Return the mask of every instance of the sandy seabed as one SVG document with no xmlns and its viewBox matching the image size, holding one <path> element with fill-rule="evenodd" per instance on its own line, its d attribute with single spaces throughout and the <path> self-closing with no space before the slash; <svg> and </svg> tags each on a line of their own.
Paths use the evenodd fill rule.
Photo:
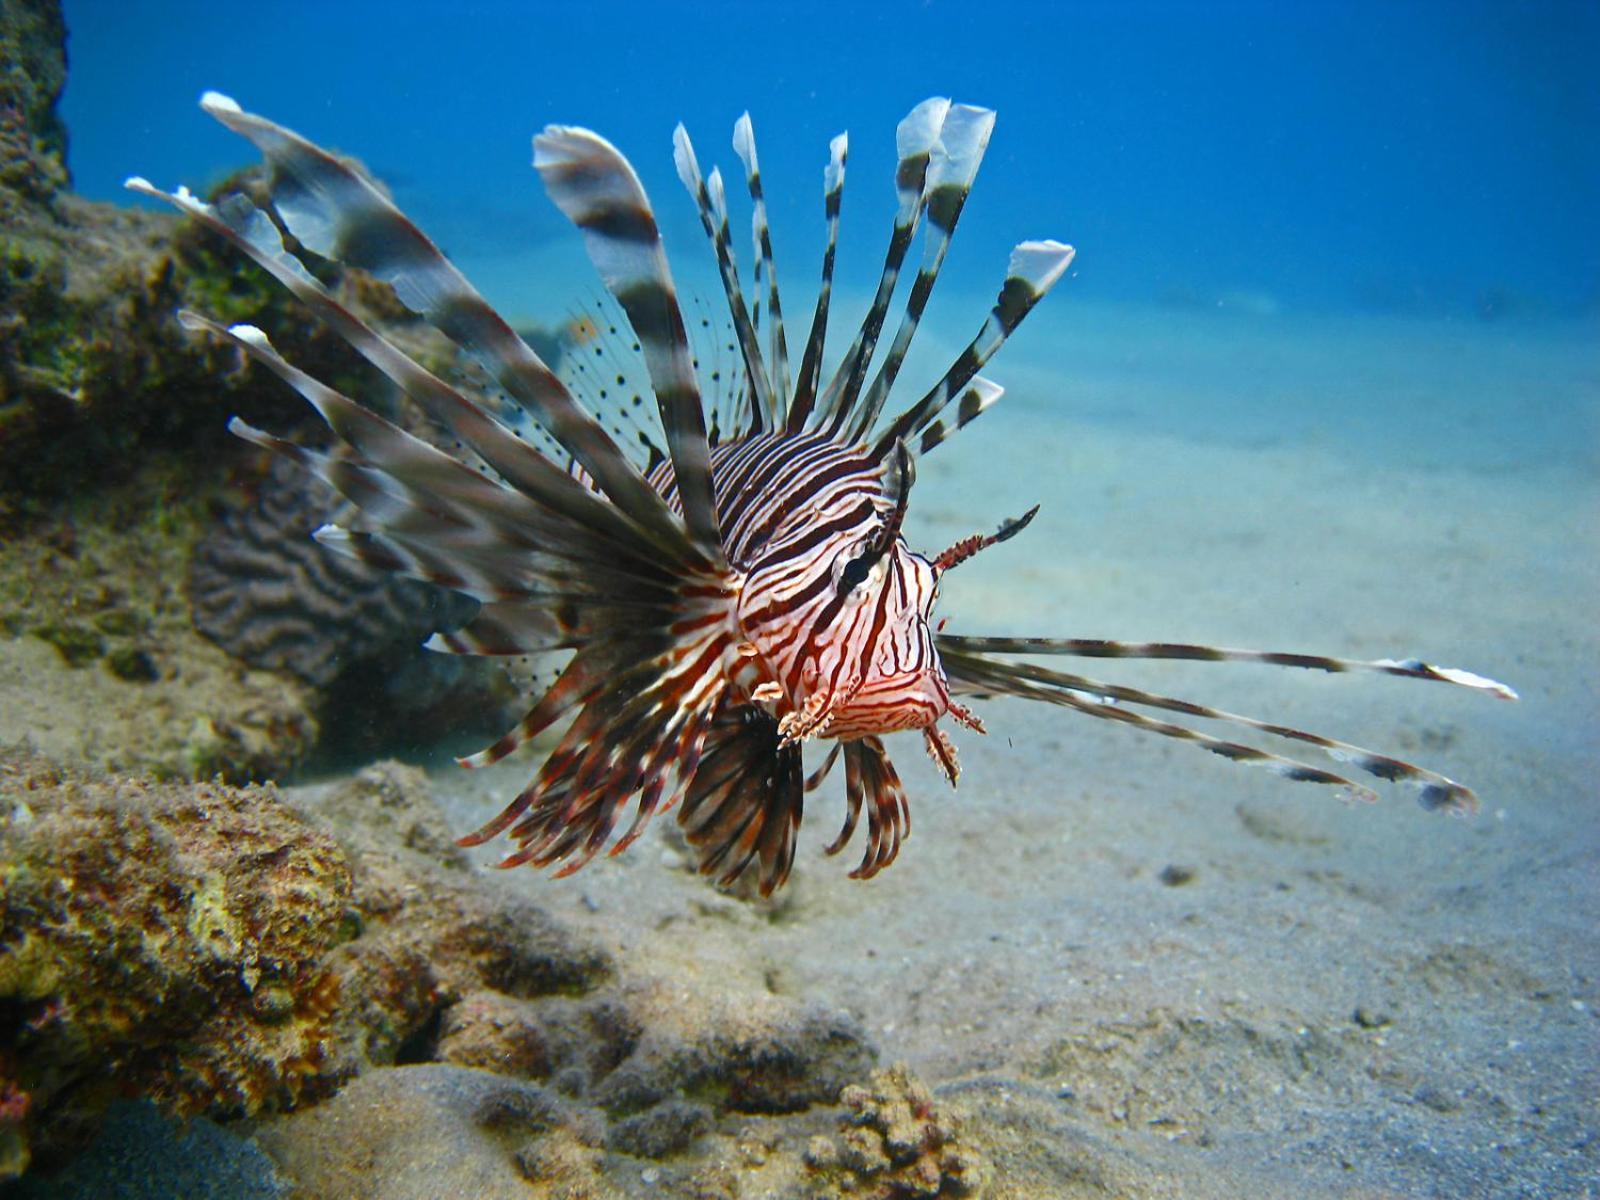
<svg viewBox="0 0 1600 1200">
<path fill-rule="evenodd" d="M 782 992 L 845 1007 L 861 1019 L 884 1052 L 945 1088 L 1049 1093 L 1069 1127 L 1164 1166 L 1195 1195 L 1587 1196 L 1600 1194 L 1600 949 L 1595 938 L 1600 871 L 1600 643 L 1594 618 L 1600 589 L 1600 339 L 1593 325 L 1318 319 L 1084 307 L 1051 301 L 997 366 L 1005 402 L 923 463 L 912 502 L 911 542 L 927 551 L 1042 503 L 1032 528 L 949 577 L 941 607 L 953 632 L 1188 640 L 1369 658 L 1414 656 L 1503 678 L 1523 694 L 1519 705 L 1429 683 L 1238 665 L 1086 661 L 1059 666 L 1311 729 L 1420 762 L 1473 786 L 1484 807 L 1469 821 L 1424 813 L 1400 787 L 1374 807 L 1063 710 L 1008 700 L 982 704 L 988 737 L 957 732 L 966 773 L 952 794 L 909 737 L 890 747 L 911 791 L 915 833 L 892 868 L 866 885 L 845 878 L 860 848 L 823 858 L 844 809 L 832 783 L 812 797 L 793 882 L 770 906 L 720 896 L 691 874 L 680 843 L 656 829 L 627 854 L 563 882 L 520 871 L 503 880 L 694 997 L 709 990 Z M 439 795 L 465 830 L 498 808 L 532 768 L 526 760 L 476 774 L 436 773 Z"/>
</svg>

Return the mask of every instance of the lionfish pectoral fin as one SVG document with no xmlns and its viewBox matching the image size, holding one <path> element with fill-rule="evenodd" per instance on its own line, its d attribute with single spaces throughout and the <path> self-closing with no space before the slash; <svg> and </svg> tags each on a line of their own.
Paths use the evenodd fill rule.
<svg viewBox="0 0 1600 1200">
<path fill-rule="evenodd" d="M 469 400 L 373 332 L 328 293 L 287 250 L 272 218 L 238 194 L 209 207 L 182 190 L 169 196 L 134 178 L 128 186 L 176 205 L 229 240 L 269 272 L 515 488 L 559 511 L 592 523 L 630 524 L 668 557 L 698 565 L 715 564 L 718 556 L 690 544 L 680 521 L 596 421 L 572 397 L 549 368 L 428 239 L 364 173 L 342 158 L 214 92 L 202 98 L 203 111 L 255 145 L 270 166 L 268 203 L 277 221 L 309 251 L 335 262 L 365 270 L 394 287 L 399 299 L 481 363 L 493 379 L 579 462 L 612 506 L 600 504 L 574 479 Z"/>
<path fill-rule="evenodd" d="M 861 862 L 849 875 L 857 879 L 870 879 L 897 858 L 901 842 L 910 835 L 910 810 L 903 787 L 881 741 L 877 737 L 869 736 L 844 744 L 847 794 L 847 815 L 845 825 L 837 839 L 827 850 L 834 854 L 845 845 L 854 829 L 859 812 L 865 805 L 868 821 L 868 843 Z"/>
<path fill-rule="evenodd" d="M 1464 814 L 1477 810 L 1478 799 L 1468 787 L 1417 765 L 1318 734 L 1171 697 L 1037 666 L 995 658 L 996 654 L 1035 653 L 1107 657 L 1259 662 L 1335 672 L 1364 670 L 1449 683 L 1511 700 L 1516 694 L 1504 685 L 1470 672 L 1435 667 L 1417 660 L 1350 660 L 1300 654 L 1239 650 L 1174 643 L 1129 644 L 1085 639 L 982 638 L 940 635 L 937 640 L 946 674 L 972 692 L 987 695 L 1008 695 L 1058 704 L 1086 715 L 1189 742 L 1231 761 L 1260 766 L 1288 779 L 1336 786 L 1363 800 L 1375 800 L 1377 793 L 1338 774 L 1256 747 L 1220 738 L 1134 711 L 1121 705 L 1134 705 L 1233 725 L 1264 734 L 1317 747 L 1335 761 L 1385 781 L 1416 787 L 1422 807 Z"/>
<path fill-rule="evenodd" d="M 724 704 L 711 720 L 698 765 L 678 809 L 678 820 L 688 841 L 697 850 L 699 873 L 715 877 L 719 886 L 729 887 L 753 864 L 759 864 L 758 889 L 766 897 L 786 881 L 792 868 L 805 791 L 800 746 L 783 744 L 772 716 L 754 705 Z"/>
</svg>

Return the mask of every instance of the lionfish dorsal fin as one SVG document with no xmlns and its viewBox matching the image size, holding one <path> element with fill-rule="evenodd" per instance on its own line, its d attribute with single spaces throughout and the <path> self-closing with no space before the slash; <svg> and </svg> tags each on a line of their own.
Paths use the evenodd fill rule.
<svg viewBox="0 0 1600 1200">
<path fill-rule="evenodd" d="M 923 426 L 917 444 L 917 454 L 925 455 L 933 449 L 995 404 L 1004 393 L 1004 387 L 978 375 L 961 395 L 956 405 L 956 415 L 954 423 L 942 416 L 936 416 Z M 884 446 L 881 456 L 887 455 L 889 448 Z"/>
<path fill-rule="evenodd" d="M 926 176 L 950 101 L 944 98 L 931 98 L 916 106 L 897 126 L 897 153 L 896 184 L 899 202 L 879 284 L 863 323 L 822 398 L 817 425 L 833 435 L 842 429 L 856 401 L 877 342 L 898 277 L 924 208 Z"/>
<path fill-rule="evenodd" d="M 551 125 L 534 138 L 534 164 L 551 199 L 583 233 L 586 249 L 604 284 L 622 308 L 637 337 L 656 398 L 686 524 L 697 543 L 720 554 L 720 539 L 702 404 L 689 349 L 686 329 L 652 208 L 632 165 L 608 141 L 585 129 Z"/>
<path fill-rule="evenodd" d="M 1074 254 L 1073 247 L 1051 240 L 1021 242 L 1011 253 L 1006 280 L 984 325 L 940 380 L 925 396 L 900 415 L 875 441 L 872 452 L 880 457 L 892 451 L 895 441 L 912 437 L 934 422 L 944 408 L 969 384 L 1071 264 Z"/>
<path fill-rule="evenodd" d="M 995 124 L 995 111 L 963 104 L 951 104 L 940 127 L 939 144 L 930 163 L 925 184 L 926 228 L 922 263 L 909 294 L 902 322 L 885 360 L 848 425 L 847 435 L 852 441 L 866 438 L 877 420 L 908 351 L 948 251 L 953 233 L 979 168 Z"/>
<path fill-rule="evenodd" d="M 769 427 L 782 427 L 789 403 L 789 376 L 788 351 L 769 223 L 750 114 L 745 111 L 734 125 L 733 148 L 745 166 L 747 187 L 752 201 L 752 234 L 756 258 L 755 272 L 758 292 L 763 271 L 767 281 L 767 307 L 769 316 L 770 396 L 772 407 L 769 413 Z"/>
<path fill-rule="evenodd" d="M 768 413 L 773 411 L 767 372 L 746 301 L 739 281 L 737 267 L 730 241 L 729 224 L 720 173 L 714 169 L 709 179 L 702 175 L 687 131 L 681 123 L 674 130 L 674 161 L 680 179 L 696 203 L 706 235 L 713 245 L 737 340 L 743 358 L 750 403 L 750 432 L 760 432 L 768 427 Z"/>
<path fill-rule="evenodd" d="M 815 310 L 787 418 L 786 431 L 792 434 L 801 432 L 807 425 L 817 396 L 836 256 L 844 180 L 848 150 L 848 134 L 842 133 L 831 139 L 829 161 L 824 171 L 824 188 L 827 240 L 822 263 L 821 278 Z"/>
<path fill-rule="evenodd" d="M 571 307 L 562 332 L 558 374 L 567 387 L 647 473 L 667 457 L 653 403 L 646 405 L 645 399 L 654 393 L 637 343 L 620 308 L 608 294 L 597 290 L 586 303 Z M 693 350 L 694 329 L 689 334 Z"/>
</svg>

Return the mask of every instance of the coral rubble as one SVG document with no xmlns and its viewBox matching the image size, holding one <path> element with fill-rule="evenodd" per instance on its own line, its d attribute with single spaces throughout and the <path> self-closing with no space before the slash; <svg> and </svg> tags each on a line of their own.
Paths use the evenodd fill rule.
<svg viewBox="0 0 1600 1200">
<path fill-rule="evenodd" d="M 842 1135 L 836 1140 L 819 1134 L 807 1147 L 807 1162 L 843 1194 L 891 1200 L 901 1197 L 961 1197 L 975 1195 L 982 1182 L 984 1162 L 969 1146 L 962 1145 L 957 1126 L 936 1104 L 930 1090 L 899 1064 L 873 1073 L 866 1085 L 848 1085 L 839 1096 L 845 1110 Z"/>
</svg>

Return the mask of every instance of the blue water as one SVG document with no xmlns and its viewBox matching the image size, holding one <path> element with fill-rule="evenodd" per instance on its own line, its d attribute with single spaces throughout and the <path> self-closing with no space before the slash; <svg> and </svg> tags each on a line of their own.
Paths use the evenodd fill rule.
<svg viewBox="0 0 1600 1200">
<path fill-rule="evenodd" d="M 449 7 L 357 1 L 204 6 L 185 0 L 69 0 L 71 75 L 64 108 L 77 187 L 107 199 L 133 171 L 163 185 L 200 184 L 247 160 L 245 149 L 194 109 L 207 87 L 365 160 L 444 246 L 482 253 L 566 235 L 528 167 L 530 134 L 549 122 L 588 124 L 628 152 L 655 196 L 670 235 L 699 238 L 670 167 L 670 129 L 681 118 L 696 136 L 703 160 L 736 165 L 725 139 L 746 106 L 755 117 L 782 261 L 811 273 L 827 137 L 847 127 L 854 137 L 846 205 L 865 260 L 879 253 L 894 123 L 914 102 L 935 93 L 997 108 L 1002 119 L 947 277 L 987 288 L 998 280 L 1007 248 L 1022 237 L 1056 237 L 1080 247 L 1073 294 L 1094 299 L 1321 313 L 1370 311 L 1458 317 L 1592 313 L 1600 304 L 1600 142 L 1600 6 L 1590 3 L 1121 4 L 462 4 Z"/>
<path fill-rule="evenodd" d="M 1037 1061 L 1060 1031 L 1150 1006 L 1192 1003 L 1215 1018 L 1247 984 L 1271 1018 L 1343 1031 L 1363 997 L 1398 995 L 1397 1055 L 1483 1105 L 1438 1113 L 1398 1075 L 1348 1061 L 1354 1088 L 1325 1128 L 1377 1194 L 1566 1195 L 1596 1168 L 1592 1105 L 1600 967 L 1585 911 L 1600 911 L 1595 802 L 1600 530 L 1600 3 L 1408 3 L 453 5 L 291 0 L 250 5 L 68 0 L 70 77 L 64 105 L 77 190 L 120 203 L 127 174 L 200 190 L 256 156 L 196 108 L 206 88 L 360 159 L 508 314 L 558 315 L 588 295 L 581 246 L 530 170 L 530 136 L 550 121 L 589 125 L 625 150 L 654 196 L 679 278 L 709 252 L 671 165 L 671 128 L 684 120 L 706 165 L 738 170 L 727 136 L 742 110 L 754 115 L 789 313 L 807 313 L 822 241 L 821 174 L 830 135 L 851 130 L 838 310 L 857 306 L 876 274 L 891 216 L 894 123 L 929 94 L 995 107 L 1001 117 L 921 342 L 970 335 L 1016 241 L 1053 236 L 1079 248 L 1073 271 L 994 365 L 1008 401 L 927 463 L 910 517 L 925 550 L 1043 502 L 1029 532 L 953 581 L 943 606 L 957 630 L 1200 640 L 1439 660 L 1506 678 L 1527 697 L 1521 706 L 1354 681 L 1202 673 L 1197 699 L 1324 728 L 1460 774 L 1486 797 L 1478 823 L 1445 825 L 1402 804 L 1360 813 L 1316 807 L 1292 785 L 1016 704 L 995 707 L 990 739 L 961 738 L 969 773 L 953 800 L 908 744 L 897 759 L 916 786 L 918 843 L 888 881 L 830 904 L 838 873 L 809 845 L 801 920 L 735 931 L 739 971 L 770 954 L 805 996 L 870 1014 L 885 1050 L 942 1081 L 991 1062 Z M 510 881 L 571 922 L 646 941 L 701 899 L 642 846 L 574 883 L 520 874 Z M 471 828 L 518 783 L 464 785 L 438 781 L 456 828 Z M 1517 968 L 1443 983 L 1404 966 L 1441 948 Z M 1166 861 L 1203 864 L 1198 888 L 1140 890 Z M 673 935 L 720 946 L 711 917 Z M 897 954 L 861 958 L 864 927 Z"/>
</svg>

